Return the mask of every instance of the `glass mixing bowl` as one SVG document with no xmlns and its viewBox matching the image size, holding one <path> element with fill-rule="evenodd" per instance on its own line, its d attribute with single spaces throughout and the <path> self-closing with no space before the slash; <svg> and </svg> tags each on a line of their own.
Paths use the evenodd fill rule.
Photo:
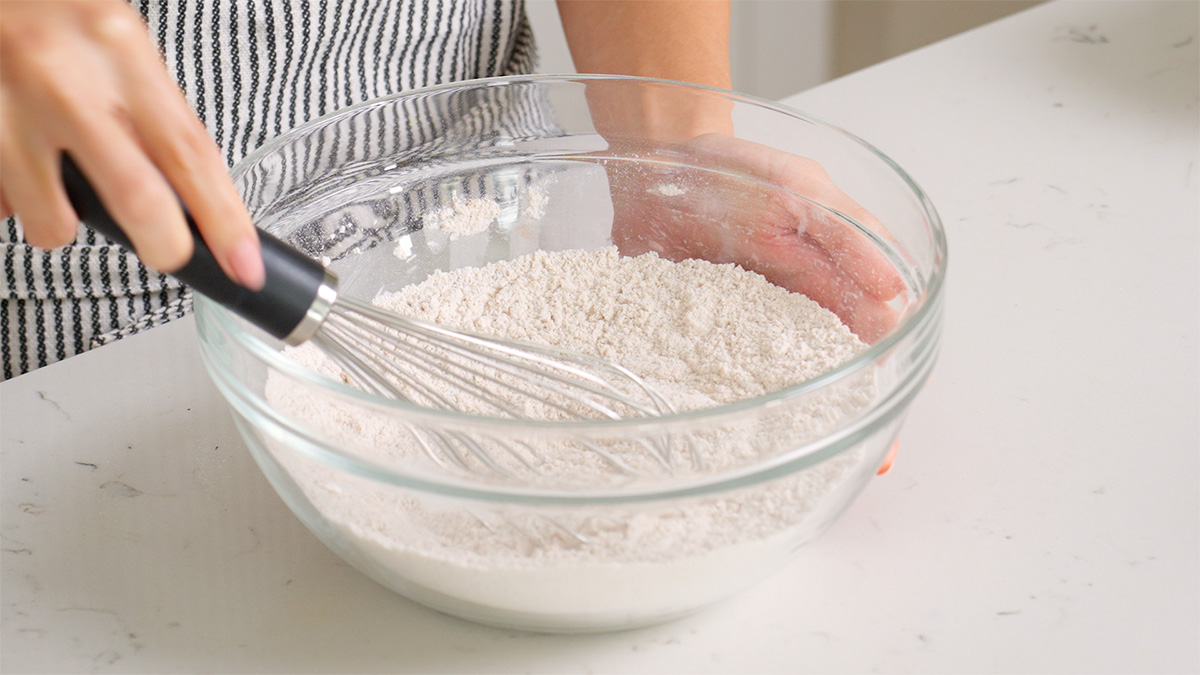
<svg viewBox="0 0 1200 675">
<path fill-rule="evenodd" d="M 653 251 L 665 258 L 736 262 L 783 286 L 804 285 L 868 344 L 840 366 L 759 396 L 662 417 L 611 421 L 522 421 L 436 410 L 373 396 L 295 363 L 280 343 L 204 297 L 195 299 L 203 359 L 260 468 L 291 509 L 326 545 L 367 575 L 408 598 L 453 615 L 503 627 L 556 632 L 616 630 L 654 623 L 690 613 L 735 592 L 783 565 L 841 514 L 882 464 L 938 350 L 946 247 L 938 216 L 922 192 L 897 165 L 855 136 L 791 109 L 737 94 L 671 82 L 608 76 L 535 76 L 482 80 L 429 88 L 358 105 L 298 127 L 263 146 L 234 168 L 234 178 L 257 224 L 326 263 L 340 277 L 341 293 L 364 299 L 420 282 L 438 270 L 476 267 L 534 252 L 616 247 L 623 256 Z M 533 473 L 498 476 L 450 470 L 402 452 L 398 439 L 411 429 L 505 448 L 540 447 L 581 454 L 597 447 L 706 449 L 730 460 L 702 467 L 683 464 L 576 484 Z M 809 245 L 763 256 L 764 222 L 782 220 Z M 874 282 L 896 286 L 885 300 L 862 291 Z M 446 226 L 446 215 L 459 215 L 465 230 Z"/>
</svg>

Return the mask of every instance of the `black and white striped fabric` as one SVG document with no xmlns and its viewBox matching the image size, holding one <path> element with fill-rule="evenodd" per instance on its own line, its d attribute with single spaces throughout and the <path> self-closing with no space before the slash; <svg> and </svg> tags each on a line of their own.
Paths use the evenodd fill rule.
<svg viewBox="0 0 1200 675">
<path fill-rule="evenodd" d="M 536 58 L 532 35 L 521 0 L 135 0 L 171 71 L 231 166 L 260 144 L 302 122 L 356 103 L 414 88 L 450 81 L 532 72 Z M 0 250 L 4 260 L 5 292 L 0 302 L 0 362 L 6 379 L 184 315 L 190 310 L 190 294 L 175 281 L 146 269 L 132 255 L 82 226 L 75 244 L 49 252 L 24 245 L 20 224 L 11 218 L 0 227 Z"/>
</svg>

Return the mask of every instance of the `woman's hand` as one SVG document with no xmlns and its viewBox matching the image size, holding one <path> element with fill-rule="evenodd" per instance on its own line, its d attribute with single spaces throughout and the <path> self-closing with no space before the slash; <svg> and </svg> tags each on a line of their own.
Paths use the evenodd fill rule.
<svg viewBox="0 0 1200 675">
<path fill-rule="evenodd" d="M 866 235 L 818 204 L 832 208 L 887 238 L 883 224 L 839 189 L 818 162 L 720 133 L 703 135 L 669 150 L 680 155 L 665 159 L 715 169 L 646 169 L 647 163 L 632 168 L 628 162 L 605 160 L 615 211 L 613 239 L 625 255 L 654 251 L 669 260 L 699 258 L 719 263 L 735 263 L 762 274 L 775 285 L 804 294 L 839 316 L 858 337 L 870 344 L 888 332 L 897 323 L 897 311 L 887 303 L 905 290 L 905 283 L 895 268 Z M 784 190 L 747 189 L 757 180 Z"/>
<path fill-rule="evenodd" d="M 19 215 L 28 244 L 49 249 L 72 242 L 79 224 L 62 187 L 60 156 L 70 154 L 130 238 L 143 263 L 167 273 L 187 263 L 193 244 L 175 193 L 187 204 L 201 233 L 229 278 L 254 289 L 262 287 L 264 273 L 257 236 L 218 150 L 167 71 L 138 13 L 121 0 L 43 1 L 3 1 L 0 10 L 0 216 Z"/>
<path fill-rule="evenodd" d="M 669 259 L 701 258 L 716 262 L 733 262 L 760 273 L 778 286 L 804 293 L 835 313 L 862 339 L 870 343 L 889 331 L 897 321 L 896 310 L 887 303 L 906 288 L 898 272 L 866 236 L 832 214 L 795 194 L 839 211 L 886 237 L 882 224 L 835 186 L 819 163 L 732 137 L 731 103 L 718 97 L 698 96 L 690 89 L 661 86 L 632 89 L 599 81 L 589 83 L 586 94 L 596 130 L 608 141 L 610 151 L 597 156 L 607 169 L 615 210 L 614 241 L 629 256 L 652 250 Z M 730 87 L 728 1 L 618 2 L 611 0 L 559 0 L 559 11 L 578 72 L 649 76 L 726 88 Z M 746 191 L 747 180 L 720 176 L 713 172 L 658 172 L 602 156 L 679 151 L 695 165 L 716 168 L 783 188 L 754 195 Z"/>
</svg>

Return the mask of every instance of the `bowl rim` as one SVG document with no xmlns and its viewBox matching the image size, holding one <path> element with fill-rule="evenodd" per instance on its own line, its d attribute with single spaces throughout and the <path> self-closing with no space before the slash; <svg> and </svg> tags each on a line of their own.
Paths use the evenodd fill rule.
<svg viewBox="0 0 1200 675">
<path fill-rule="evenodd" d="M 664 79 L 617 75 L 571 74 L 534 74 L 478 78 L 434 85 L 370 99 L 314 118 L 273 137 L 237 162 L 230 173 L 235 182 L 265 156 L 306 133 L 372 107 L 387 105 L 406 99 L 462 89 L 561 82 L 622 81 L 706 91 L 825 128 L 864 148 L 899 178 L 915 199 L 928 226 L 933 252 L 933 264 L 917 306 L 898 326 L 845 362 L 810 379 L 768 393 L 707 408 L 656 417 L 612 420 L 522 420 L 469 414 L 448 410 L 439 410 L 373 395 L 319 374 L 284 356 L 279 350 L 250 331 L 244 330 L 233 313 L 207 298 L 196 295 L 197 318 L 215 320 L 225 333 L 271 367 L 310 384 L 334 390 L 337 394 L 376 407 L 391 408 L 417 418 L 495 430 L 510 429 L 583 432 L 627 432 L 652 426 L 666 433 L 702 419 L 706 422 L 765 406 L 769 406 L 819 390 L 870 366 L 925 324 L 941 304 L 948 260 L 947 243 L 943 223 L 927 194 L 905 170 L 878 148 L 851 132 L 797 109 L 747 94 L 707 86 Z M 786 463 L 786 459 L 819 452 L 820 448 L 811 443 L 774 458 L 771 467 Z M 770 471 L 770 467 L 755 462 L 754 466 Z"/>
</svg>

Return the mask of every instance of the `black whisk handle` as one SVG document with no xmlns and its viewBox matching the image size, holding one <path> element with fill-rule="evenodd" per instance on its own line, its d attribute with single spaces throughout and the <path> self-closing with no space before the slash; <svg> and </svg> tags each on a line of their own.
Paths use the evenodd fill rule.
<svg viewBox="0 0 1200 675">
<path fill-rule="evenodd" d="M 193 240 L 193 254 L 189 261 L 171 275 L 193 289 L 237 313 L 275 337 L 297 344 L 307 339 L 318 327 L 334 298 L 336 282 L 321 264 L 263 230 L 258 230 L 266 274 L 264 287 L 259 291 L 252 291 L 236 283 L 224 273 L 201 236 L 189 211 L 181 202 Z M 82 222 L 131 251 L 133 247 L 127 235 L 111 216 L 87 179 L 71 159 L 65 153 L 62 158 L 63 181 L 71 204 Z"/>
</svg>

